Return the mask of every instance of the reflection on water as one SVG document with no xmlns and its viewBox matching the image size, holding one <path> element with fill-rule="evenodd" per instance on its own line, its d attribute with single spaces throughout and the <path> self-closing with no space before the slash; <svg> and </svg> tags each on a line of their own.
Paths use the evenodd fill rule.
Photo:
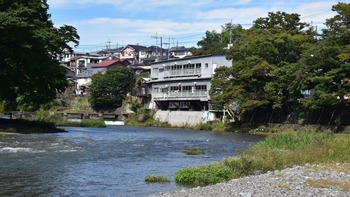
<svg viewBox="0 0 350 197">
<path fill-rule="evenodd" d="M 0 135 L 0 196 L 146 196 L 176 190 L 182 187 L 176 185 L 173 177 L 176 171 L 184 167 L 216 161 L 228 156 L 233 156 L 262 139 L 261 136 L 245 134 L 198 131 L 179 129 L 149 128 L 121 126 L 115 126 L 102 129 L 88 128 L 74 128 L 66 127 L 67 133 L 19 135 Z M 148 184 L 144 182 L 144 177 L 151 174 L 166 176 L 171 179 L 171 184 Z M 186 155 L 182 151 L 193 146 L 205 151 L 206 155 L 192 156 Z"/>
</svg>

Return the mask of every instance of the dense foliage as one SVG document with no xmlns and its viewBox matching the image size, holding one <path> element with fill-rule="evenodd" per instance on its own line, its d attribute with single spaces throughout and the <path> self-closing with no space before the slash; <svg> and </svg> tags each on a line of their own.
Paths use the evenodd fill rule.
<svg viewBox="0 0 350 197">
<path fill-rule="evenodd" d="M 0 76 L 0 100 L 5 101 L 7 105 L 11 105 L 14 107 L 20 107 L 23 109 L 37 109 L 39 105 L 50 101 L 56 97 L 56 93 L 65 89 L 66 84 L 65 75 L 65 70 L 60 67 L 55 55 L 60 53 L 64 50 L 71 50 L 69 43 L 71 42 L 77 45 L 79 37 L 74 27 L 65 25 L 61 27 L 57 28 L 50 19 L 50 14 L 47 13 L 49 7 L 46 0 L 27 0 L 5 1 L 0 1 L 0 65 L 1 69 Z"/>
<path fill-rule="evenodd" d="M 176 183 L 181 184 L 195 186 L 200 186 L 218 183 L 245 176 L 251 175 L 257 172 L 264 172 L 285 169 L 283 168 L 310 164 L 324 164 L 345 163 L 343 170 L 336 165 L 336 169 L 348 171 L 350 158 L 350 136 L 347 134 L 337 134 L 325 131 L 321 132 L 312 128 L 304 128 L 299 130 L 295 130 L 291 128 L 284 128 L 284 132 L 271 135 L 258 144 L 253 146 L 235 158 L 226 158 L 219 162 L 184 168 L 176 172 L 175 177 Z"/>
<path fill-rule="evenodd" d="M 130 92 L 135 82 L 135 77 L 133 71 L 127 68 L 123 67 L 116 67 L 118 68 L 108 69 L 105 74 L 99 73 L 92 77 L 92 83 L 89 88 L 90 88 L 89 102 L 90 102 L 92 108 L 97 111 L 105 111 L 114 110 L 120 107 L 128 92 Z"/>
<path fill-rule="evenodd" d="M 225 103 L 224 107 L 233 109 L 236 114 L 240 114 L 243 121 L 253 120 L 256 111 L 265 111 L 265 121 L 270 121 L 275 110 L 286 117 L 291 113 L 296 112 L 311 117 L 316 113 L 319 120 L 324 112 L 329 115 L 326 123 L 340 123 L 345 114 L 345 110 L 349 110 L 350 66 L 349 62 L 350 58 L 350 34 L 348 30 L 350 26 L 350 4 L 339 3 L 331 9 L 338 14 L 325 22 L 327 27 L 320 36 L 310 25 L 300 22 L 299 14 L 290 14 L 283 12 L 269 13 L 267 17 L 257 18 L 250 29 L 245 30 L 240 39 L 236 40 L 226 55 L 228 59 L 232 60 L 232 68 L 218 68 L 213 78 L 210 93 L 212 100 L 217 103 Z"/>
<path fill-rule="evenodd" d="M 191 51 L 194 55 L 217 54 L 225 54 L 226 49 L 229 48 L 229 44 L 233 43 L 234 41 L 238 41 L 242 39 L 244 35 L 245 31 L 241 25 L 233 25 L 232 23 L 228 23 L 221 27 L 221 33 L 216 32 L 215 30 L 211 31 L 206 31 L 205 36 L 202 40 L 198 41 L 197 44 L 200 48 L 196 49 L 194 47 Z"/>
</svg>

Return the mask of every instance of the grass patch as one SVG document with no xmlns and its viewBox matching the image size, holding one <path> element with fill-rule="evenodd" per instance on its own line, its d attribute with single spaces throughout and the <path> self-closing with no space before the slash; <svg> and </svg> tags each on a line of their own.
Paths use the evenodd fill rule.
<svg viewBox="0 0 350 197">
<path fill-rule="evenodd" d="M 272 186 L 275 188 L 288 189 L 290 189 L 290 186 L 286 183 L 279 183 L 275 185 Z"/>
<path fill-rule="evenodd" d="M 350 162 L 350 134 L 337 134 L 330 132 L 318 132 L 313 129 L 308 128 L 296 131 L 288 129 L 284 132 L 272 134 L 263 141 L 251 147 L 236 158 L 227 158 L 217 163 L 186 168 L 179 170 L 175 175 L 175 181 L 179 184 L 189 185 L 193 186 L 213 184 L 231 179 L 254 174 L 257 171 L 267 172 L 268 171 L 279 170 L 297 165 L 328 163 L 338 162 L 343 163 Z"/>
<path fill-rule="evenodd" d="M 213 120 L 215 121 L 206 122 L 202 122 L 190 128 L 197 130 L 201 130 L 216 131 L 228 131 L 229 129 L 228 123 L 220 120 Z"/>
<path fill-rule="evenodd" d="M 170 179 L 164 176 L 157 176 L 153 175 L 149 175 L 145 177 L 145 182 L 148 183 L 170 183 Z"/>
<path fill-rule="evenodd" d="M 350 190 L 350 181 L 345 180 L 343 181 L 336 181 L 328 179 L 313 179 L 311 178 L 306 180 L 306 184 L 309 186 L 317 188 L 336 188 L 342 190 Z"/>
<path fill-rule="evenodd" d="M 31 121 L 36 121 L 49 124 L 52 124 L 56 126 L 63 126 L 82 127 L 101 128 L 107 127 L 106 126 L 103 120 L 89 119 L 82 119 L 81 121 L 77 122 L 67 120 L 60 117 L 56 114 L 48 111 L 36 111 L 32 116 L 27 119 Z"/>
<path fill-rule="evenodd" d="M 83 119 L 79 122 L 77 122 L 65 120 L 61 119 L 63 120 L 58 121 L 56 124 L 60 126 L 64 126 L 81 127 L 99 128 L 105 128 L 106 126 L 105 122 L 103 120 L 87 119 Z"/>
<path fill-rule="evenodd" d="M 60 132 L 64 132 L 64 130 L 56 128 L 55 124 L 46 122 L 33 121 L 20 119 L 0 119 L 0 132 L 5 133 L 20 133 L 24 134 L 37 133 L 49 133 Z"/>
<path fill-rule="evenodd" d="M 183 151 L 183 153 L 186 153 L 188 155 L 200 155 L 205 154 L 205 152 L 201 150 L 197 149 L 199 148 L 194 147 Z"/>
<path fill-rule="evenodd" d="M 160 121 L 155 119 L 151 116 L 151 112 L 143 112 L 145 113 L 135 114 L 130 114 L 125 122 L 126 125 L 131 126 L 135 126 L 154 127 L 161 127 L 170 128 L 171 126 L 169 123 L 163 122 Z"/>
<path fill-rule="evenodd" d="M 333 164 L 328 164 L 320 166 L 314 166 L 309 170 L 313 172 L 328 171 L 334 171 L 340 173 L 350 173 L 350 163 L 331 163 Z"/>
</svg>

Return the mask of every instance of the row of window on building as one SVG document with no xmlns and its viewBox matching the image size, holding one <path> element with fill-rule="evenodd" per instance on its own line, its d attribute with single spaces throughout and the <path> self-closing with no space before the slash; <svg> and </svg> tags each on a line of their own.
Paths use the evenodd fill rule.
<svg viewBox="0 0 350 197">
<path fill-rule="evenodd" d="M 207 87 L 206 85 L 202 85 L 188 86 L 184 86 L 178 85 L 180 86 L 175 86 L 165 87 L 163 88 L 155 87 L 153 92 L 157 93 L 162 92 L 171 92 L 182 91 L 186 92 L 193 91 L 207 91 Z"/>
</svg>

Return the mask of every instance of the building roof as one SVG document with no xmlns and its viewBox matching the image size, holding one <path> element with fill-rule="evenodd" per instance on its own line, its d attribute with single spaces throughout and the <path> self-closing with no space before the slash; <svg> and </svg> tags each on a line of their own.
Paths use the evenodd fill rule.
<svg viewBox="0 0 350 197">
<path fill-rule="evenodd" d="M 147 47 L 138 45 L 132 45 L 128 44 L 130 45 L 125 46 L 121 51 L 125 50 L 126 48 L 130 47 L 134 49 L 136 50 L 134 51 L 146 51 L 147 49 Z"/>
<path fill-rule="evenodd" d="M 171 52 L 178 52 L 185 51 L 189 51 L 189 48 L 187 48 L 183 46 L 177 46 L 179 47 L 174 47 L 170 48 L 169 52 L 170 51 Z"/>
<path fill-rule="evenodd" d="M 92 69 L 87 69 L 81 73 L 76 76 L 78 78 L 89 78 L 95 74 L 100 73 L 98 72 L 103 72 L 107 69 L 105 68 L 90 68 Z"/>
<path fill-rule="evenodd" d="M 152 64 L 150 65 L 156 64 L 168 62 L 187 60 L 196 59 L 208 57 L 227 57 L 224 55 L 213 55 L 209 54 L 207 55 L 191 56 L 187 56 L 183 58 L 177 59 L 172 59 L 160 61 L 150 63 Z"/>
<path fill-rule="evenodd" d="M 106 49 L 96 52 L 98 54 L 115 53 L 120 53 L 123 48 L 124 47 L 120 47 L 118 48 L 110 49 Z"/>
<path fill-rule="evenodd" d="M 164 51 L 167 51 L 167 49 L 162 48 L 158 46 L 149 46 L 151 47 L 146 47 L 148 48 L 144 51 L 162 51 L 160 50 Z"/>
<path fill-rule="evenodd" d="M 106 60 L 105 60 L 99 63 L 94 65 L 94 66 L 91 67 L 96 68 L 105 68 L 113 65 L 118 63 L 122 65 L 126 65 L 125 66 L 130 64 L 127 60 L 123 59 L 111 59 L 113 60 L 108 59 Z"/>
</svg>

